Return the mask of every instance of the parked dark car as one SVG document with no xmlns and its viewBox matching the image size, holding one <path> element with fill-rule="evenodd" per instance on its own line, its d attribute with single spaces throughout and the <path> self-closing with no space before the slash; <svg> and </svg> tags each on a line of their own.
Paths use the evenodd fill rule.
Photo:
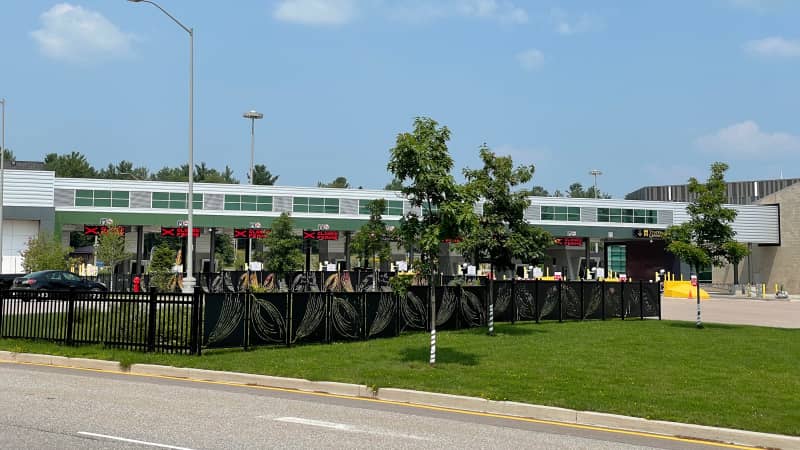
<svg viewBox="0 0 800 450">
<path fill-rule="evenodd" d="M 102 283 L 86 280 L 73 273 L 67 271 L 51 270 L 44 270 L 30 273 L 22 277 L 15 278 L 11 290 L 74 290 L 97 291 L 107 291 L 107 287 Z"/>
</svg>

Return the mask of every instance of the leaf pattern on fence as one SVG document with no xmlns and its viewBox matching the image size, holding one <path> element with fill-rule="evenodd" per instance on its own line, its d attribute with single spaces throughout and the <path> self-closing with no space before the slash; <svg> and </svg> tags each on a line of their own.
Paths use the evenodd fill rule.
<svg viewBox="0 0 800 450">
<path fill-rule="evenodd" d="M 334 273 L 328 276 L 324 283 L 324 291 L 354 292 L 351 281 L 349 273 L 344 272 L 342 273 Z"/>
<path fill-rule="evenodd" d="M 220 315 L 213 329 L 209 335 L 208 344 L 213 344 L 223 340 L 229 336 L 242 321 L 245 309 L 244 298 L 238 294 L 225 294 Z"/>
<path fill-rule="evenodd" d="M 345 337 L 355 339 L 359 339 L 358 312 L 352 304 L 345 299 L 333 295 L 331 308 L 332 312 L 331 316 L 334 327 L 339 334 Z"/>
<path fill-rule="evenodd" d="M 559 299 L 559 290 L 558 285 L 553 285 L 548 288 L 545 292 L 544 300 L 541 303 L 541 308 L 539 311 L 539 318 L 540 320 L 544 317 L 548 316 L 557 307 Z"/>
<path fill-rule="evenodd" d="M 251 312 L 253 329 L 261 339 L 268 342 L 283 343 L 286 339 L 286 326 L 285 319 L 275 305 L 268 301 L 257 297 L 251 294 Z M 266 311 L 266 317 L 261 313 Z"/>
<path fill-rule="evenodd" d="M 325 299 L 323 294 L 314 294 L 309 296 L 309 300 L 306 306 L 306 310 L 302 320 L 296 331 L 293 343 L 309 335 L 315 331 L 324 318 L 325 314 Z"/>
<path fill-rule="evenodd" d="M 513 288 L 511 284 L 505 283 L 499 286 L 497 296 L 494 300 L 494 311 L 496 317 L 506 312 L 511 304 Z"/>
<path fill-rule="evenodd" d="M 586 319 L 600 309 L 602 301 L 602 288 L 598 289 L 593 289 L 589 301 L 584 304 L 584 311 L 583 318 Z"/>
<path fill-rule="evenodd" d="M 473 327 L 481 326 L 484 322 L 484 315 L 480 300 L 474 293 L 462 289 L 461 294 L 461 308 L 462 314 L 468 326 Z"/>
<path fill-rule="evenodd" d="M 528 289 L 518 286 L 515 295 L 515 299 L 519 318 L 523 320 L 535 320 L 535 300 L 534 293 Z"/>
<path fill-rule="evenodd" d="M 456 297 L 452 289 L 445 288 L 443 290 L 441 303 L 436 315 L 436 325 L 440 326 L 444 324 L 449 320 L 450 320 L 458 305 Z"/>
<path fill-rule="evenodd" d="M 377 312 L 369 330 L 369 336 L 374 336 L 384 331 L 389 324 L 390 324 L 395 313 L 395 302 L 392 294 L 381 294 Z"/>
<path fill-rule="evenodd" d="M 423 301 L 411 291 L 407 291 L 405 296 L 400 303 L 400 312 L 405 323 L 415 328 L 422 329 L 427 328 L 427 309 Z"/>
<path fill-rule="evenodd" d="M 581 296 L 579 290 L 580 288 L 577 289 L 571 285 L 567 284 L 562 284 L 562 303 L 564 306 L 565 315 L 570 318 L 581 318 Z"/>
</svg>

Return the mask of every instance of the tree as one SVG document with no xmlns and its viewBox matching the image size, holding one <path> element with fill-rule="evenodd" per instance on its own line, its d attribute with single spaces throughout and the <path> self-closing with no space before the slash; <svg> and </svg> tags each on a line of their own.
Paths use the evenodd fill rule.
<svg viewBox="0 0 800 450">
<path fill-rule="evenodd" d="M 544 256 L 545 250 L 552 242 L 552 236 L 541 228 L 531 226 L 525 222 L 523 217 L 524 211 L 530 204 L 524 191 L 512 192 L 513 188 L 529 181 L 534 173 L 534 166 L 522 166 L 514 168 L 511 156 L 498 157 L 484 144 L 480 149 L 480 155 L 485 167 L 477 170 L 464 169 L 464 175 L 467 181 L 466 189 L 473 203 L 483 199 L 483 213 L 472 221 L 474 227 L 464 234 L 456 247 L 465 257 L 476 265 L 483 260 L 488 260 L 491 264 L 493 273 L 495 267 L 502 269 L 513 268 L 514 260 L 532 261 Z M 489 332 L 493 335 L 493 303 L 490 297 L 490 313 Z"/>
<path fill-rule="evenodd" d="M 300 247 L 302 243 L 302 239 L 293 233 L 292 226 L 292 219 L 288 214 L 284 212 L 272 223 L 271 231 L 263 241 L 266 247 L 265 254 L 265 262 L 264 266 L 267 271 L 273 272 L 279 275 L 283 275 L 291 271 L 302 269 L 303 261 L 303 257 Z"/>
<path fill-rule="evenodd" d="M 381 263 L 388 261 L 391 256 L 390 239 L 391 237 L 386 225 L 382 220 L 382 215 L 386 207 L 387 203 L 385 199 L 377 199 L 369 202 L 370 217 L 369 221 L 362 226 L 351 242 L 351 248 L 354 252 L 370 257 L 373 261 L 373 270 L 375 274 L 372 279 L 377 282 L 378 259 Z"/>
<path fill-rule="evenodd" d="M 549 196 L 549 192 L 543 187 L 539 185 L 535 185 L 537 186 L 533 186 L 530 190 L 526 192 L 526 195 L 531 196 L 536 196 L 545 197 Z"/>
<path fill-rule="evenodd" d="M 151 179 L 155 181 L 188 182 L 188 164 L 185 164 L 178 167 L 164 167 L 157 172 L 151 175 Z"/>
<path fill-rule="evenodd" d="M 145 166 L 134 167 L 133 163 L 127 160 L 123 160 L 115 165 L 111 163 L 105 168 L 100 170 L 97 175 L 99 178 L 110 179 L 132 179 L 144 180 L 149 177 L 149 171 Z"/>
<path fill-rule="evenodd" d="M 97 172 L 95 168 L 91 166 L 85 156 L 81 152 L 73 151 L 69 154 L 59 155 L 55 153 L 46 154 L 44 161 L 45 169 L 54 171 L 56 177 L 73 178 L 92 178 L 96 176 Z"/>
<path fill-rule="evenodd" d="M 273 176 L 269 170 L 267 170 L 266 166 L 262 164 L 255 164 L 253 170 L 253 180 L 252 184 L 257 185 L 274 185 L 279 177 L 277 174 Z"/>
<path fill-rule="evenodd" d="M 112 274 L 110 289 L 114 290 L 113 281 L 113 275 L 116 265 L 125 260 L 130 258 L 132 254 L 125 250 L 125 232 L 122 227 L 112 226 L 106 230 L 101 232 L 97 240 L 96 256 L 98 260 L 103 262 L 106 266 L 108 271 Z"/>
<path fill-rule="evenodd" d="M 690 195 L 694 195 L 695 199 L 685 208 L 690 217 L 689 221 L 682 224 L 668 227 L 665 232 L 665 239 L 667 243 L 667 250 L 689 264 L 698 274 L 702 268 L 710 265 L 722 267 L 726 262 L 736 264 L 749 253 L 746 246 L 734 240 L 735 234 L 731 225 L 738 213 L 733 209 L 724 207 L 726 196 L 726 186 L 723 175 L 728 168 L 726 163 L 716 162 L 711 165 L 711 173 L 705 185 L 693 177 L 689 179 L 687 188 Z M 700 305 L 698 296 L 698 309 L 697 326 L 702 327 L 700 316 Z"/>
<path fill-rule="evenodd" d="M 347 177 L 338 177 L 329 183 L 318 182 L 318 187 L 327 188 L 338 188 L 345 189 L 350 188 L 350 185 L 346 178 Z"/>
<path fill-rule="evenodd" d="M 59 238 L 52 234 L 45 232 L 41 232 L 40 234 L 28 240 L 26 249 L 21 252 L 23 259 L 23 267 L 26 272 L 32 272 L 44 270 L 69 270 L 70 262 L 69 254 L 73 249 L 68 246 L 64 246 Z"/>
<path fill-rule="evenodd" d="M 570 185 L 568 189 L 567 196 L 574 198 L 605 198 L 603 199 L 611 198 L 611 196 L 607 194 L 601 192 L 593 186 L 584 189 L 582 183 L 576 182 Z"/>
<path fill-rule="evenodd" d="M 151 257 L 151 261 L 148 267 L 148 272 L 150 276 L 149 286 L 157 288 L 162 291 L 168 291 L 170 288 L 170 284 L 174 275 L 172 269 L 175 264 L 177 252 L 167 245 L 163 244 L 155 248 Z"/>
<path fill-rule="evenodd" d="M 435 364 L 435 344 L 436 330 L 435 295 L 433 287 L 434 277 L 438 263 L 439 249 L 443 240 L 457 238 L 461 228 L 469 228 L 466 223 L 474 217 L 472 203 L 462 200 L 462 194 L 451 173 L 453 160 L 449 154 L 447 144 L 450 138 L 450 130 L 445 126 L 439 127 L 435 120 L 424 117 L 417 117 L 414 122 L 414 131 L 399 134 L 396 139 L 396 145 L 392 148 L 388 169 L 403 185 L 402 191 L 411 204 L 412 209 L 402 218 L 398 233 L 405 242 L 415 242 L 420 251 L 422 259 L 419 269 L 422 274 L 428 277 L 430 289 L 431 344 L 430 365 Z"/>
<path fill-rule="evenodd" d="M 402 190 L 402 183 L 400 180 L 394 179 L 393 180 L 385 185 L 384 190 L 387 190 L 398 191 Z"/>
<path fill-rule="evenodd" d="M 7 148 L 3 149 L 3 156 L 6 163 L 12 163 L 16 161 L 16 158 L 12 150 L 11 150 Z"/>
</svg>

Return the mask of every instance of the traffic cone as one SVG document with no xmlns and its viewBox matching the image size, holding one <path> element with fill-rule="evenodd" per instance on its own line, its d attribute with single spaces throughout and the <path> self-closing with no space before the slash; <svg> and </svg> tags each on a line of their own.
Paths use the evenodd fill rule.
<svg viewBox="0 0 800 450">
<path fill-rule="evenodd" d="M 688 297 L 686 298 L 691 299 L 693 298 L 692 293 L 692 289 L 690 288 L 688 292 Z"/>
</svg>

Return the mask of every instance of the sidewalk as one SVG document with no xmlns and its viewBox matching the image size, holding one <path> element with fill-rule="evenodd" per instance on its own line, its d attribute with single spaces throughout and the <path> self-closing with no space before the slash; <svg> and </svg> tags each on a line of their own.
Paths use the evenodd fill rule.
<svg viewBox="0 0 800 450">
<path fill-rule="evenodd" d="M 618 415 L 505 401 L 496 401 L 479 398 L 402 389 L 387 388 L 373 389 L 368 386 L 240 373 L 144 364 L 135 364 L 124 368 L 119 362 L 0 351 L 0 362 L 28 364 L 72 368 L 135 376 L 168 378 L 216 383 L 246 387 L 261 387 L 306 392 L 312 395 L 326 394 L 368 401 L 426 406 L 470 413 L 495 414 L 501 416 L 519 417 L 542 422 L 579 427 L 593 427 L 633 431 L 700 441 L 708 441 L 776 449 L 800 449 L 800 437 L 647 419 Z"/>
<path fill-rule="evenodd" d="M 711 299 L 701 301 L 701 317 L 703 322 L 750 325 L 784 328 L 800 328 L 800 296 L 792 296 L 788 299 L 757 299 L 734 295 L 713 294 Z M 686 299 L 670 297 L 663 297 L 662 302 L 662 318 L 666 320 L 677 320 L 694 322 L 696 318 L 696 299 Z"/>
</svg>

